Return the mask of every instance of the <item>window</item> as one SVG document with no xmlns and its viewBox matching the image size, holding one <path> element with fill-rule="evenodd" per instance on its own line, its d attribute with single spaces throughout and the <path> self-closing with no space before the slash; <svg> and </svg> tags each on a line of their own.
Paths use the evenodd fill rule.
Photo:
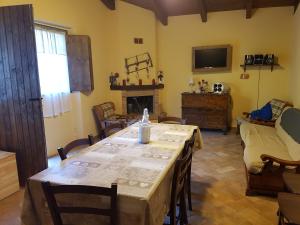
<svg viewBox="0 0 300 225">
<path fill-rule="evenodd" d="M 44 28 L 36 25 L 35 30 L 39 73 L 41 93 L 43 97 L 43 109 L 44 117 L 54 117 L 59 115 L 65 112 L 70 111 L 71 106 L 70 103 L 70 87 L 69 80 L 68 63 L 66 45 L 66 32 Z"/>
</svg>

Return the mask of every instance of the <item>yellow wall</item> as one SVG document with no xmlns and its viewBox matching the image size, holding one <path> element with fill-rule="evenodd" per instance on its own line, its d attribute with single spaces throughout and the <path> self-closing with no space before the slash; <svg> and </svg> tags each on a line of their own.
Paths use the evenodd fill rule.
<svg viewBox="0 0 300 225">
<path fill-rule="evenodd" d="M 91 133 L 96 134 L 96 129 L 91 109 L 93 105 L 97 104 L 110 99 L 108 85 L 108 73 L 113 70 L 111 60 L 114 56 L 111 50 L 113 47 L 114 28 L 112 24 L 113 13 L 106 8 L 99 0 L 19 0 L 0 0 L 0 6 L 14 5 L 19 4 L 33 4 L 34 10 L 34 18 L 37 20 L 42 20 L 71 27 L 70 34 L 83 34 L 91 36 L 92 46 L 93 67 L 94 75 L 95 89 L 90 95 L 86 95 L 79 93 L 72 93 L 72 108 L 71 112 L 66 113 L 61 116 L 54 118 L 45 118 L 46 137 L 48 152 L 50 154 L 55 154 L 57 146 L 62 146 L 75 138 L 84 137 Z"/>
<path fill-rule="evenodd" d="M 289 84 L 290 50 L 292 23 L 293 16 L 292 8 L 271 8 L 257 10 L 251 19 L 245 20 L 245 11 L 237 11 L 213 13 L 208 13 L 208 23 L 202 23 L 199 15 L 194 15 L 174 17 L 169 18 L 169 26 L 162 26 L 159 22 L 157 30 L 158 53 L 159 69 L 163 70 L 166 76 L 165 80 L 166 86 L 163 93 L 163 106 L 165 111 L 172 115 L 181 116 L 181 93 L 185 91 L 189 91 L 188 81 L 192 75 L 191 66 L 192 61 L 191 50 L 193 46 L 199 46 L 225 44 L 231 44 L 233 47 L 233 53 L 232 72 L 214 74 L 194 75 L 195 81 L 204 79 L 209 81 L 209 83 L 220 81 L 229 84 L 233 100 L 233 119 L 242 114 L 242 112 L 251 110 L 256 108 L 258 75 L 258 70 L 249 70 L 250 79 L 241 81 L 240 76 L 243 71 L 240 66 L 243 62 L 243 58 L 245 54 L 265 53 L 273 53 L 279 56 L 279 62 L 283 68 L 272 72 L 265 70 L 261 70 L 261 86 L 260 84 L 261 96 L 259 102 L 260 107 L 272 98 L 289 99 L 289 93 L 288 88 Z"/>
<path fill-rule="evenodd" d="M 125 59 L 142 53 L 149 52 L 155 66 L 150 70 L 149 76 L 145 70 L 139 72 L 139 77 L 137 77 L 136 73 L 129 74 L 130 83 L 138 84 L 138 79 L 142 79 L 144 84 L 151 84 L 152 79 L 156 77 L 156 67 L 157 63 L 156 58 L 156 21 L 153 12 L 141 8 L 121 1 L 117 1 L 117 9 L 114 13 L 114 52 L 115 56 L 111 62 L 114 66 L 114 72 L 120 72 L 120 77 L 118 81 L 122 84 L 122 80 L 127 78 L 125 63 Z M 111 93 L 117 108 L 120 113 L 122 112 L 121 97 L 121 91 L 115 91 Z M 144 44 L 140 45 L 134 44 L 133 40 L 135 37 L 139 38 L 143 38 Z"/>
<path fill-rule="evenodd" d="M 300 108 L 300 91 L 299 93 L 300 87 L 300 37 L 300 13 L 299 8 L 294 18 L 293 25 L 293 29 L 294 33 L 293 34 L 293 44 L 291 49 L 292 57 L 292 66 L 290 84 L 290 92 L 292 99 L 293 103 L 296 107 Z"/>
<path fill-rule="evenodd" d="M 109 91 L 108 77 L 110 72 L 119 72 L 121 76 L 119 82 L 126 78 L 124 59 L 146 51 L 151 53 L 154 64 L 149 79 L 145 73 L 140 74 L 144 83 L 151 83 L 152 79 L 156 77 L 156 71 L 162 69 L 165 73 L 165 88 L 162 94 L 162 104 L 165 111 L 171 115 L 180 116 L 181 112 L 180 96 L 181 92 L 189 90 L 188 81 L 192 75 L 191 68 L 191 48 L 194 46 L 224 44 L 233 44 L 233 68 L 232 73 L 226 73 L 194 76 L 195 80 L 223 81 L 231 85 L 234 104 L 233 116 L 235 117 L 244 111 L 248 111 L 256 107 L 258 71 L 254 70 L 249 71 L 250 80 L 240 80 L 239 77 L 243 70 L 238 66 L 243 60 L 243 54 L 264 53 L 274 53 L 279 56 L 282 69 L 273 72 L 261 71 L 261 92 L 260 105 L 274 97 L 285 99 L 289 98 L 288 86 L 289 82 L 290 53 L 289 49 L 292 35 L 292 8 L 261 9 L 256 11 L 251 20 L 246 20 L 244 11 L 225 12 L 209 14 L 208 23 L 202 23 L 199 15 L 170 17 L 168 26 L 162 26 L 155 18 L 152 12 L 117 0 L 117 11 L 111 11 L 104 7 L 100 0 L 0 0 L 0 6 L 20 4 L 34 4 L 34 19 L 47 21 L 71 27 L 70 34 L 85 34 L 90 36 L 92 41 L 92 49 L 95 90 L 90 94 L 72 93 L 72 110 L 59 117 L 45 120 L 47 147 L 50 154 L 54 154 L 57 146 L 64 145 L 73 139 L 86 136 L 90 133 L 96 134 L 96 129 L 91 109 L 93 105 L 110 100 L 116 102 L 117 110 L 121 113 L 121 91 Z M 144 45 L 136 45 L 132 42 L 134 37 L 140 37 L 144 39 Z M 134 74 L 129 77 L 134 84 L 138 82 Z"/>
</svg>

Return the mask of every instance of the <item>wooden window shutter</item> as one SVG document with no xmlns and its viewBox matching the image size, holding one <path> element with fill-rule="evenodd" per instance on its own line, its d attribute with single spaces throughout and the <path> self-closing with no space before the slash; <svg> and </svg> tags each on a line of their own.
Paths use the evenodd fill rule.
<svg viewBox="0 0 300 225">
<path fill-rule="evenodd" d="M 91 46 L 91 41 L 89 36 L 85 35 L 68 35 L 67 45 L 68 59 L 69 69 L 70 89 L 71 93 L 73 91 L 92 92 L 94 88 L 93 73 L 92 61 Z"/>
</svg>

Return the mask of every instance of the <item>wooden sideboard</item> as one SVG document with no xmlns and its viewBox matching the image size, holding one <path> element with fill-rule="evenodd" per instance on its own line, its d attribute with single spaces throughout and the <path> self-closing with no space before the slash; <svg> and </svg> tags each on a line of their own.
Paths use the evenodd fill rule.
<svg viewBox="0 0 300 225">
<path fill-rule="evenodd" d="M 182 93 L 182 118 L 187 119 L 187 124 L 200 126 L 198 128 L 213 129 L 220 129 L 224 131 L 224 134 L 226 134 L 231 124 L 231 116 L 232 118 L 231 112 L 232 110 L 231 97 L 229 93 L 220 94 L 208 93 L 203 94 L 191 93 Z"/>
</svg>

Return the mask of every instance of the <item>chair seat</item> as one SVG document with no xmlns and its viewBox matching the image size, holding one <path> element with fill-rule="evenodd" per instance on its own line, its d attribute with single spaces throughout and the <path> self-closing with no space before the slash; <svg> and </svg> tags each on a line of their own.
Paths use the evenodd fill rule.
<svg viewBox="0 0 300 225">
<path fill-rule="evenodd" d="M 300 202 L 300 195 L 288 193 L 280 193 L 278 194 L 278 198 L 279 208 L 282 215 L 283 213 L 284 218 L 291 224 L 300 224 L 300 206 L 299 208 Z"/>
</svg>

